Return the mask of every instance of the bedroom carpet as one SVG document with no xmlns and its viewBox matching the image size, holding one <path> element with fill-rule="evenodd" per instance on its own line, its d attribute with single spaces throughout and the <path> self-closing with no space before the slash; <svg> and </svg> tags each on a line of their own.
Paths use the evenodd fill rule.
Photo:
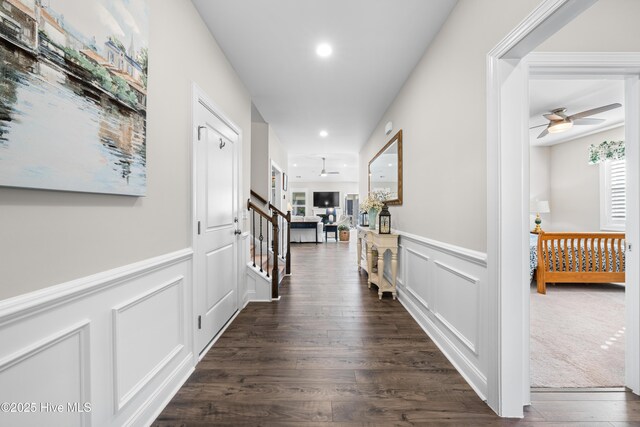
<svg viewBox="0 0 640 427">
<path fill-rule="evenodd" d="M 604 284 L 567 284 L 547 286 L 547 295 L 536 294 L 535 280 L 531 288 L 530 302 L 531 330 L 531 387 L 578 387 L 582 388 L 623 386 L 624 380 L 624 288 L 618 285 Z"/>
</svg>

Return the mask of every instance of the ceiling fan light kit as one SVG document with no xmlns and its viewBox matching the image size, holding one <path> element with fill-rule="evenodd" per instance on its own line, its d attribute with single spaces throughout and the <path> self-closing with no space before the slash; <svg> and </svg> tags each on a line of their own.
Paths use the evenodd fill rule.
<svg viewBox="0 0 640 427">
<path fill-rule="evenodd" d="M 550 122 L 546 125 L 533 126 L 531 129 L 538 127 L 547 126 L 537 138 L 539 139 L 544 137 L 550 133 L 554 134 L 567 131 L 575 125 L 595 125 L 604 122 L 604 119 L 586 118 L 587 117 L 611 110 L 622 106 L 619 102 L 584 111 L 568 116 L 566 114 L 567 108 L 558 108 L 553 110 L 549 113 L 542 115 Z"/>
<path fill-rule="evenodd" d="M 326 163 L 326 158 L 324 157 L 322 157 L 323 162 L 323 166 L 321 172 L 319 176 L 321 177 L 325 177 L 330 174 L 333 174 L 336 175 L 341 173 L 338 171 L 333 171 L 327 172 L 326 170 L 325 161 Z"/>
<path fill-rule="evenodd" d="M 547 129 L 549 133 L 560 133 L 568 130 L 572 128 L 574 123 L 571 119 L 567 118 L 559 121 L 552 122 L 549 124 Z"/>
</svg>

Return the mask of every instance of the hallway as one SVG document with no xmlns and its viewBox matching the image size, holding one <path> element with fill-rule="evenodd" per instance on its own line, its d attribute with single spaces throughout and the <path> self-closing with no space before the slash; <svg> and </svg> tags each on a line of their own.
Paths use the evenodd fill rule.
<svg viewBox="0 0 640 427">
<path fill-rule="evenodd" d="M 197 425 L 288 425 L 293 426 L 316 425 L 413 425 L 422 423 L 456 425 L 522 425 L 554 423 L 640 420 L 640 401 L 629 393 L 536 393 L 534 405 L 526 411 L 526 420 L 501 420 L 479 398 L 400 304 L 387 294 L 379 302 L 376 291 L 367 289 L 365 273 L 358 274 L 355 263 L 355 241 L 352 236 L 351 243 L 301 244 L 293 246 L 292 276 L 285 279 L 281 287 L 282 301 L 271 303 L 251 303 L 243 310 L 199 364 L 192 375 L 155 422 L 154 426 Z M 601 422 L 593 425 L 615 425 Z"/>
</svg>

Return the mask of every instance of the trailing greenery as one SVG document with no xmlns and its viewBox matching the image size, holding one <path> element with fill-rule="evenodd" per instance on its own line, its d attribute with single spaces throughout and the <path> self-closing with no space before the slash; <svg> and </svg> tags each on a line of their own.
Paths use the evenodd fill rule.
<svg viewBox="0 0 640 427">
<path fill-rule="evenodd" d="M 349 226 L 345 224 L 342 224 L 338 226 L 338 230 L 341 231 L 349 231 Z"/>
</svg>

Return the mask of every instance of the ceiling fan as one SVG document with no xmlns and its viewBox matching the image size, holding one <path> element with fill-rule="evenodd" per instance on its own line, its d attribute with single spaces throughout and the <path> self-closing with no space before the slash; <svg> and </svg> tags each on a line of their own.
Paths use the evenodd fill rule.
<svg viewBox="0 0 640 427">
<path fill-rule="evenodd" d="M 331 171 L 327 172 L 325 166 L 326 157 L 322 157 L 323 165 L 322 170 L 319 176 L 324 177 L 330 174 L 340 174 L 340 172 L 338 171 Z"/>
<path fill-rule="evenodd" d="M 549 123 L 532 127 L 530 129 L 547 126 L 537 138 L 540 139 L 550 133 L 558 133 L 566 131 L 573 127 L 573 125 L 593 125 L 601 123 L 605 121 L 604 119 L 586 118 L 586 117 L 594 115 L 617 108 L 621 107 L 620 103 L 611 104 L 588 110 L 568 116 L 566 114 L 567 108 L 557 108 L 542 116 L 549 120 Z"/>
</svg>

